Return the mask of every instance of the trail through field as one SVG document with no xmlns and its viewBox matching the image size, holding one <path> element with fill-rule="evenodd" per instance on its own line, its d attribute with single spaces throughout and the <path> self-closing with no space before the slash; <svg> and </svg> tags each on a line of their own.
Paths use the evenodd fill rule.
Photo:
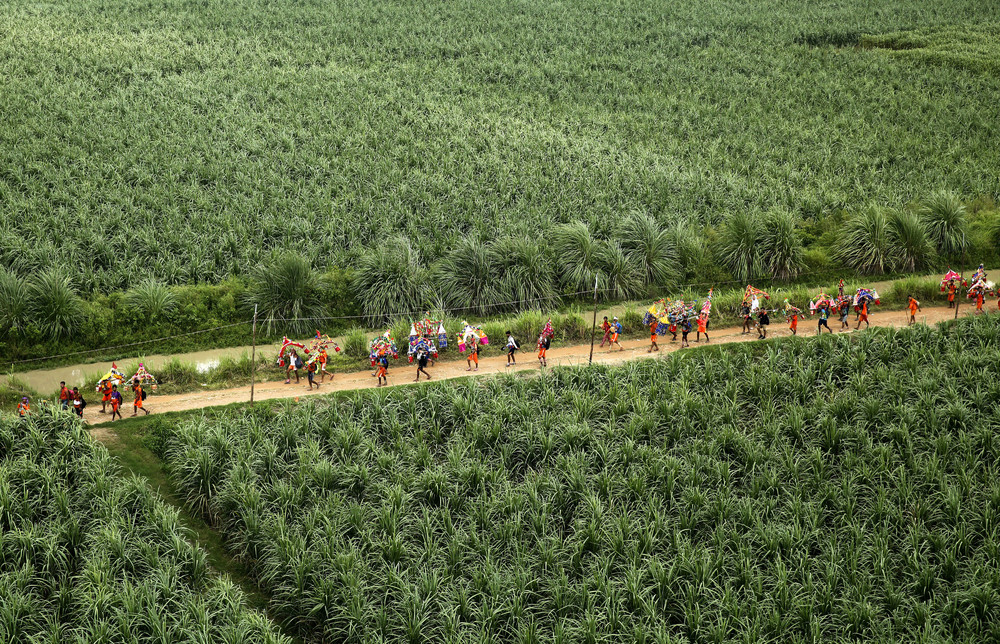
<svg viewBox="0 0 1000 644">
<path fill-rule="evenodd" d="M 275 375 L 275 371 L 261 373 L 264 380 L 256 384 L 254 399 L 259 400 L 282 398 L 296 398 L 339 391 L 376 387 L 376 381 L 371 370 L 337 375 L 310 392 L 304 374 L 299 383 L 284 384 L 284 379 L 266 380 Z M 484 376 L 513 371 L 536 370 L 540 369 L 533 343 L 522 339 L 522 350 L 516 353 L 517 365 L 507 368 L 505 355 L 480 358 L 478 371 L 468 372 L 465 361 L 445 361 L 428 368 L 432 380 L 421 377 L 420 383 L 470 376 Z M 153 414 L 171 411 L 182 411 L 249 401 L 250 386 L 173 395 L 150 395 L 144 404 Z M 611 364 L 637 359 L 653 358 L 680 349 L 680 332 L 677 342 L 671 342 L 669 335 L 659 338 L 660 352 L 648 353 L 650 342 L 648 338 L 623 341 L 624 350 L 601 348 L 599 336 L 594 348 L 593 362 Z M 549 349 L 548 355 L 549 367 L 587 364 L 590 348 L 589 343 Z M 756 331 L 743 335 L 739 326 L 710 330 L 711 341 L 707 346 L 757 340 Z M 401 358 L 390 363 L 389 386 L 413 384 L 416 366 Z M 871 327 L 896 327 L 907 326 L 908 312 L 895 310 L 870 313 Z M 917 314 L 917 323 L 932 324 L 954 317 L 954 310 L 947 307 L 927 307 Z M 785 337 L 792 335 L 782 316 L 775 316 L 769 328 L 768 337 Z M 100 414 L 100 401 L 89 403 L 84 418 L 91 423 L 104 423 L 108 415 Z M 816 335 L 817 318 L 811 317 L 799 321 L 799 335 L 807 337 Z M 960 311 L 961 317 L 973 313 L 975 309 L 963 302 Z M 696 334 L 693 330 L 689 335 L 691 350 L 707 344 L 694 342 Z M 839 333 L 839 318 L 831 318 L 828 322 L 835 333 Z M 122 408 L 126 417 L 133 411 L 130 400 Z M 853 311 L 849 318 L 850 332 L 854 332 L 855 317 Z M 91 433 L 96 433 L 106 434 L 106 429 L 97 426 Z"/>
</svg>

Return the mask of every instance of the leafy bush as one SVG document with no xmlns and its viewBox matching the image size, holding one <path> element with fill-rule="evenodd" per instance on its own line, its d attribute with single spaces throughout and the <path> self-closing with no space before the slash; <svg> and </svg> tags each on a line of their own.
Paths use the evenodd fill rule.
<svg viewBox="0 0 1000 644">
<path fill-rule="evenodd" d="M 873 207 L 867 209 L 848 218 L 845 222 L 838 240 L 838 246 L 834 252 L 834 257 L 848 266 L 863 273 L 882 273 L 892 270 L 899 262 L 899 249 L 895 246 L 890 218 L 885 210 Z"/>
<path fill-rule="evenodd" d="M 348 331 L 343 340 L 343 345 L 342 349 L 346 357 L 359 359 L 369 356 L 369 347 L 370 347 L 368 335 L 364 329 L 358 327 L 354 327 Z"/>
<path fill-rule="evenodd" d="M 629 261 L 637 267 L 644 285 L 659 288 L 666 288 L 678 279 L 680 272 L 679 255 L 676 246 L 676 238 L 672 231 L 661 226 L 655 219 L 645 214 L 635 214 L 627 221 L 622 230 L 622 245 L 627 254 Z"/>
<path fill-rule="evenodd" d="M 603 268 L 602 256 L 603 244 L 593 238 L 588 227 L 582 221 L 553 227 L 551 237 L 558 268 L 560 281 L 568 290 L 575 292 L 587 292 L 594 288 L 595 275 Z"/>
<path fill-rule="evenodd" d="M 50 268 L 39 274 L 30 284 L 28 295 L 29 307 L 32 323 L 37 326 L 45 338 L 57 338 L 69 336 L 83 323 L 85 314 L 83 302 L 76 292 L 67 273 L 60 268 Z"/>
<path fill-rule="evenodd" d="M 624 300 L 635 296 L 642 290 L 643 282 L 642 268 L 633 262 L 634 256 L 629 255 L 618 241 L 612 241 L 602 245 L 599 255 L 600 277 L 600 288 L 604 297 L 613 300 Z"/>
<path fill-rule="evenodd" d="M 967 211 L 965 206 L 955 194 L 943 191 L 934 193 L 921 204 L 919 215 L 936 250 L 943 255 L 954 258 L 958 256 L 968 246 L 967 229 Z"/>
<path fill-rule="evenodd" d="M 763 233 L 760 220 L 750 212 L 741 211 L 732 214 L 727 220 L 718 241 L 717 252 L 719 262 L 729 270 L 737 280 L 745 282 L 759 276 L 764 270 L 760 248 Z"/>
<path fill-rule="evenodd" d="M 925 268 L 933 264 L 935 256 L 935 250 L 928 237 L 924 223 L 914 214 L 906 211 L 893 211 L 889 216 L 889 221 L 892 243 L 896 250 L 897 263 L 894 268 L 910 272 L 920 268 Z"/>
<path fill-rule="evenodd" d="M 472 237 L 465 237 L 457 243 L 453 250 L 435 264 L 432 279 L 439 288 L 447 307 L 473 311 L 479 314 L 485 314 L 502 301 L 497 274 L 493 265 L 494 256 L 486 244 Z"/>
<path fill-rule="evenodd" d="M 797 275 L 804 265 L 803 246 L 796 229 L 797 220 L 793 213 L 787 211 L 773 210 L 761 215 L 758 233 L 758 244 L 757 251 L 760 265 L 765 275 L 782 279 L 789 279 Z"/>
<path fill-rule="evenodd" d="M 353 284 L 363 312 L 374 324 L 387 321 L 394 315 L 421 311 L 432 297 L 429 287 L 429 271 L 419 254 L 405 237 L 397 237 L 389 240 L 361 256 L 357 271 L 354 275 Z"/>
<path fill-rule="evenodd" d="M 555 275 L 552 260 L 539 240 L 526 237 L 508 237 L 497 240 L 491 247 L 493 270 L 499 278 L 496 287 L 500 301 L 507 303 L 513 302 L 518 304 L 505 304 L 503 308 L 509 310 L 550 307 L 556 300 Z"/>
<path fill-rule="evenodd" d="M 267 265 L 260 266 L 254 273 L 253 280 L 245 296 L 252 312 L 254 304 L 258 306 L 258 317 L 267 333 L 277 328 L 288 329 L 287 333 L 300 334 L 307 333 L 317 326 L 317 321 L 309 319 L 326 315 L 324 300 L 324 282 L 320 275 L 305 258 L 296 254 L 284 253 L 273 257 Z"/>
<path fill-rule="evenodd" d="M 131 290 L 126 297 L 126 305 L 131 309 L 143 320 L 147 323 L 161 320 L 165 315 L 174 311 L 177 307 L 177 300 L 173 292 L 163 283 L 150 279 L 142 282 Z"/>
<path fill-rule="evenodd" d="M 24 280 L 8 269 L 0 268 L 0 337 L 5 337 L 10 334 L 16 335 L 25 325 L 30 295 L 28 285 Z"/>
</svg>

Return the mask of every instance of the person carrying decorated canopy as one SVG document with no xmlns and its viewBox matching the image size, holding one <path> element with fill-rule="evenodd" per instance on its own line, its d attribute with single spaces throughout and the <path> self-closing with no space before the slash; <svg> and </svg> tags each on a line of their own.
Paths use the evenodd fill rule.
<svg viewBox="0 0 1000 644">
<path fill-rule="evenodd" d="M 789 322 L 789 327 L 793 335 L 797 335 L 798 320 L 802 313 L 801 309 L 792 305 L 787 297 L 784 302 L 783 312 L 787 321 Z"/>
<path fill-rule="evenodd" d="M 102 397 L 102 409 L 100 413 L 106 413 L 106 408 L 111 400 L 111 395 L 114 385 L 121 385 L 125 377 L 124 372 L 119 369 L 115 363 L 113 363 L 111 369 L 100 378 L 95 389 Z"/>
<path fill-rule="evenodd" d="M 869 315 L 869 306 L 872 304 L 879 305 L 880 301 L 879 295 L 875 289 L 859 288 L 856 293 L 853 300 L 855 307 L 859 312 L 858 321 L 855 329 L 858 330 L 862 322 L 866 323 L 866 328 L 870 328 Z"/>
<path fill-rule="evenodd" d="M 387 360 L 390 355 L 396 360 L 398 357 L 398 350 L 390 330 L 387 330 L 381 335 L 374 338 L 370 344 L 370 360 L 373 367 L 377 365 L 382 357 L 386 357 L 386 369 L 388 364 Z"/>
<path fill-rule="evenodd" d="M 305 344 L 291 341 L 287 336 L 283 336 L 277 357 L 276 363 L 278 367 L 285 367 L 288 360 L 288 357 L 295 348 L 305 349 Z"/>
<path fill-rule="evenodd" d="M 960 274 L 950 269 L 950 266 L 948 270 L 941 280 L 940 289 L 942 293 L 947 290 L 948 308 L 954 308 L 955 304 L 955 296 L 959 286 L 967 286 L 967 282 L 965 282 Z"/>
<path fill-rule="evenodd" d="M 468 347 L 471 347 L 474 340 L 476 346 L 480 345 L 488 345 L 489 341 L 487 334 L 478 326 L 471 325 L 463 319 L 462 324 L 463 329 L 459 337 L 459 352 L 464 353 Z"/>
<path fill-rule="evenodd" d="M 551 318 L 550 317 L 547 321 L 540 334 L 537 342 L 538 354 L 538 358 L 541 367 L 547 367 L 547 352 L 551 345 L 551 341 L 554 334 Z"/>
<path fill-rule="evenodd" d="M 30 413 L 30 401 L 28 396 L 23 396 L 17 407 L 17 414 L 22 418 L 26 418 Z"/>
<path fill-rule="evenodd" d="M 701 309 L 697 317 L 697 327 L 696 342 L 700 342 L 701 335 L 704 334 L 707 343 L 710 341 L 708 333 L 712 303 L 713 289 L 710 289 L 707 297 L 704 303 L 702 304 Z"/>
<path fill-rule="evenodd" d="M 979 267 L 975 272 L 970 280 L 971 285 L 968 290 L 967 297 L 976 299 L 976 310 L 977 314 L 982 313 L 984 298 L 994 289 L 994 283 L 986 279 L 986 272 L 981 263 Z"/>
<path fill-rule="evenodd" d="M 147 371 L 143 363 L 140 363 L 137 370 L 129 380 L 133 382 L 138 381 L 141 383 L 149 385 L 150 389 L 155 392 L 157 389 L 157 381 L 155 377 Z"/>
</svg>

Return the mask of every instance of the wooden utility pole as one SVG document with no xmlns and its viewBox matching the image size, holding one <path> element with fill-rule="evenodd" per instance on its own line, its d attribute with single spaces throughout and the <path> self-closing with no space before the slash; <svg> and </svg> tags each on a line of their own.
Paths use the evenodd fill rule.
<svg viewBox="0 0 1000 644">
<path fill-rule="evenodd" d="M 595 272 L 594 297 L 594 304 L 593 321 L 591 342 L 589 359 L 588 360 L 588 365 L 592 363 L 595 339 L 597 311 L 598 302 L 597 298 L 598 290 L 597 291 L 598 283 L 598 276 Z"/>
<path fill-rule="evenodd" d="M 258 309 L 258 305 L 255 304 L 255 308 L 253 320 L 252 335 L 252 346 L 251 369 L 251 382 L 250 403 L 251 407 L 254 403 L 255 378 L 256 370 L 255 354 L 256 344 L 256 332 Z"/>
</svg>

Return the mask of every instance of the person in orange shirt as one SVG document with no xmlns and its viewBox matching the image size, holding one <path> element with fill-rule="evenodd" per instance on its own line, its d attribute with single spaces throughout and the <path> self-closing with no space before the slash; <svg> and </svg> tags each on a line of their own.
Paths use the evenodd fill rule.
<svg viewBox="0 0 1000 644">
<path fill-rule="evenodd" d="M 908 325 L 911 325 L 915 323 L 915 313 L 920 310 L 919 302 L 910 294 L 908 297 L 908 308 L 910 313 L 910 317 Z"/>
<path fill-rule="evenodd" d="M 954 308 L 955 304 L 955 300 L 956 286 L 954 280 L 950 280 L 948 287 L 948 308 Z"/>
<path fill-rule="evenodd" d="M 71 394 L 64 381 L 60 381 L 60 392 L 59 397 L 61 408 L 64 410 L 68 410 Z"/>
<path fill-rule="evenodd" d="M 868 310 L 867 299 L 861 301 L 862 302 L 858 319 L 856 330 L 860 329 L 860 325 L 863 321 L 866 325 L 866 329 L 870 327 L 870 323 L 868 319 Z"/>
<path fill-rule="evenodd" d="M 140 382 L 136 379 L 133 383 L 134 400 L 133 402 L 134 412 L 131 416 L 135 417 L 141 408 L 147 416 L 150 412 L 143 408 L 143 401 L 145 394 Z"/>
<path fill-rule="evenodd" d="M 388 358 L 385 354 L 381 354 L 378 359 L 377 368 L 376 372 L 378 379 L 377 387 L 387 386 L 388 382 L 387 374 Z"/>
<path fill-rule="evenodd" d="M 328 355 L 325 348 L 322 348 L 317 358 L 317 362 L 319 363 L 319 368 L 321 376 L 321 382 L 325 382 L 325 377 L 327 373 L 326 367 L 328 359 Z M 332 380 L 332 374 L 331 377 Z"/>
<path fill-rule="evenodd" d="M 707 330 L 708 319 L 707 315 L 700 314 L 697 319 L 697 325 L 696 342 L 700 342 L 700 337 L 703 333 L 706 338 L 706 343 L 710 342 Z"/>
<path fill-rule="evenodd" d="M 790 319 L 790 325 L 789 327 L 793 335 L 797 335 L 798 317 L 797 312 L 792 311 Z"/>
<path fill-rule="evenodd" d="M 111 398 L 112 388 L 113 386 L 109 379 L 102 383 L 101 387 L 102 399 L 102 409 L 100 413 L 106 413 L 106 405 L 110 402 Z"/>
<path fill-rule="evenodd" d="M 17 411 L 18 415 L 22 418 L 26 418 L 30 413 L 30 404 L 28 396 L 24 396 L 20 402 L 17 407 Z"/>
<path fill-rule="evenodd" d="M 976 304 L 977 314 L 982 313 L 984 300 L 983 289 L 978 289 L 976 297 Z"/>
<path fill-rule="evenodd" d="M 651 346 L 647 352 L 650 353 L 654 351 L 658 351 L 657 338 L 657 329 L 658 321 L 654 319 L 650 326 L 651 340 Z"/>
<path fill-rule="evenodd" d="M 478 364 L 479 342 L 475 340 L 473 340 L 469 355 L 467 358 L 467 362 L 468 366 L 467 371 L 478 371 Z M 473 363 L 475 364 L 475 368 L 472 367 Z"/>
<path fill-rule="evenodd" d="M 547 351 L 551 345 L 551 338 L 543 334 L 538 337 L 537 346 L 539 350 L 537 356 L 541 367 L 547 367 Z"/>
<path fill-rule="evenodd" d="M 622 330 L 622 325 L 618 322 L 618 318 L 616 315 L 612 321 L 611 330 L 611 338 L 609 346 L 609 352 L 614 345 L 618 345 L 619 351 L 623 351 L 624 347 L 619 343 L 619 336 Z"/>
</svg>

